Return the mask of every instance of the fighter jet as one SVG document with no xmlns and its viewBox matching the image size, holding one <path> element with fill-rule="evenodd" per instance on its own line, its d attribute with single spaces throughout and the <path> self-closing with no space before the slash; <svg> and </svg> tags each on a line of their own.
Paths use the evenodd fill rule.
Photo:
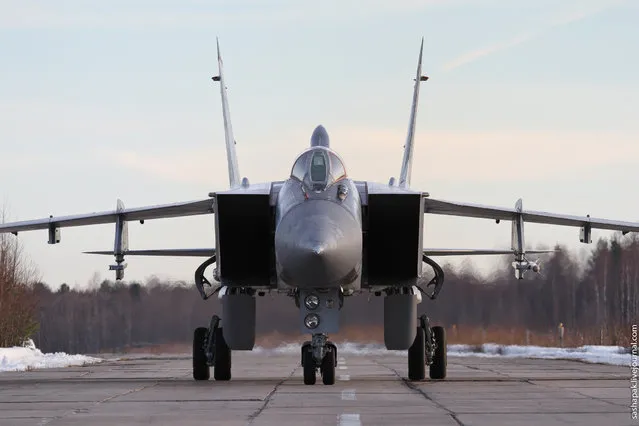
<svg viewBox="0 0 639 426">
<path fill-rule="evenodd" d="M 513 266 L 516 277 L 521 279 L 527 271 L 540 272 L 540 264 L 526 256 L 545 251 L 525 251 L 524 226 L 527 222 L 580 227 L 580 242 L 591 243 L 591 229 L 619 230 L 625 233 L 639 231 L 639 223 L 524 210 L 520 199 L 513 209 L 439 200 L 410 187 L 414 142 L 420 85 L 428 79 L 422 73 L 423 38 L 415 77 L 408 129 L 399 176 L 384 183 L 360 181 L 348 175 L 344 161 L 331 146 L 326 129 L 320 125 L 312 133 L 309 146 L 294 162 L 288 177 L 280 181 L 252 184 L 239 171 L 221 55 L 217 44 L 219 74 L 212 79 L 220 85 L 230 188 L 210 193 L 202 200 L 128 209 L 118 200 L 116 210 L 0 224 L 0 232 L 17 234 L 24 231 L 47 230 L 50 244 L 61 243 L 60 228 L 109 223 L 115 223 L 114 250 L 89 252 L 114 256 L 116 262 L 110 266 L 118 280 L 124 278 L 125 256 L 198 256 L 207 258 L 195 272 L 195 285 L 204 300 L 216 294 L 222 301 L 221 317 L 213 314 L 209 326 L 197 328 L 193 336 L 193 376 L 195 380 L 209 380 L 212 366 L 215 380 L 230 381 L 232 351 L 254 349 L 256 333 L 256 298 L 267 293 L 277 293 L 290 297 L 298 308 L 299 331 L 312 337 L 300 347 L 304 384 L 314 385 L 319 371 L 324 385 L 334 385 L 337 347 L 327 336 L 338 331 L 340 311 L 351 297 L 365 292 L 384 298 L 384 344 L 390 350 L 408 350 L 408 379 L 424 381 L 428 365 L 430 379 L 444 379 L 446 375 L 446 335 L 443 327 L 431 325 L 427 315 L 418 316 L 417 306 L 424 297 L 436 299 L 444 283 L 444 272 L 431 256 L 505 254 L 514 256 Z M 425 214 L 450 215 L 512 222 L 512 246 L 505 250 L 435 249 L 423 248 L 423 227 Z M 215 214 L 215 248 L 128 250 L 127 222 L 163 218 Z M 423 269 L 426 264 L 435 275 L 429 281 Z"/>
</svg>

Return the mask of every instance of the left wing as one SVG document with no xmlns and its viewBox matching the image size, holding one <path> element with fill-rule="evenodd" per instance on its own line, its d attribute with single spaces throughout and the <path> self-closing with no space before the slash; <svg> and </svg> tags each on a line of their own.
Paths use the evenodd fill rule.
<svg viewBox="0 0 639 426">
<path fill-rule="evenodd" d="M 501 249 L 450 249 L 428 248 L 423 249 L 423 254 L 427 256 L 457 256 L 480 255 L 512 255 L 516 253 L 513 250 Z M 553 253 L 557 251 L 553 250 L 526 250 L 526 254 L 536 254 Z"/>
<path fill-rule="evenodd" d="M 54 230 L 63 227 L 69 227 L 110 223 L 114 223 L 119 220 L 128 221 L 178 217 L 195 215 L 210 214 L 215 213 L 215 198 L 211 198 L 203 200 L 134 208 L 119 208 L 114 210 L 67 216 L 50 216 L 46 218 L 24 221 L 5 223 L 0 224 L 0 233 L 11 233 L 15 234 L 19 232 L 44 229 Z"/>
<path fill-rule="evenodd" d="M 489 219 L 496 220 L 507 220 L 511 221 L 517 219 L 520 215 L 524 222 L 580 227 L 588 230 L 588 235 L 590 229 L 599 229 L 620 231 L 624 233 L 633 232 L 639 232 L 639 222 L 632 222 L 595 218 L 588 216 L 574 216 L 538 211 L 520 210 L 516 208 L 506 208 L 467 203 L 444 201 L 431 198 L 424 196 L 424 213 Z"/>
</svg>

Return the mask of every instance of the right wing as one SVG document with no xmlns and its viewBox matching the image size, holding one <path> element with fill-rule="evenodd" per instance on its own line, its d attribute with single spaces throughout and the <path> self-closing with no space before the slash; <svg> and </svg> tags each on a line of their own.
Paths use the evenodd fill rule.
<svg viewBox="0 0 639 426">
<path fill-rule="evenodd" d="M 522 210 L 520 211 L 516 208 L 509 208 L 497 207 L 461 202 L 454 202 L 439 200 L 424 196 L 424 213 L 501 220 L 514 221 L 520 214 L 524 222 L 577 227 L 588 227 L 594 229 L 600 229 L 626 232 L 639 232 L 639 222 L 633 222 L 596 218 L 585 216 L 577 216 L 538 211 Z"/>
<path fill-rule="evenodd" d="M 107 211 L 67 216 L 50 216 L 46 218 L 0 224 L 0 233 L 11 233 L 15 234 L 19 232 L 44 229 L 55 229 L 63 227 L 68 227 L 111 223 L 115 223 L 120 219 L 128 221 L 178 217 L 215 213 L 215 198 L 209 198 L 203 200 L 151 206 Z"/>
<path fill-rule="evenodd" d="M 137 250 L 127 250 L 122 253 L 122 255 L 127 256 L 135 255 L 140 256 L 160 256 L 183 257 L 210 257 L 215 256 L 216 252 L 215 248 L 186 248 L 184 249 L 159 249 Z M 89 254 L 108 255 L 113 256 L 114 252 L 111 250 L 109 251 L 86 251 L 85 254 Z"/>
<path fill-rule="evenodd" d="M 511 255 L 515 254 L 514 250 L 498 249 L 448 249 L 428 248 L 423 249 L 423 254 L 427 256 L 457 256 L 480 255 Z M 525 254 L 538 254 L 553 253 L 557 250 L 526 250 Z"/>
</svg>

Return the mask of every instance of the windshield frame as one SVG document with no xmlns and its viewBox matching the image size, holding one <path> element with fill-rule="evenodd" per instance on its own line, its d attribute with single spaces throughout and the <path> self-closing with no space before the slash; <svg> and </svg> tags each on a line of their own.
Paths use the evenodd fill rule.
<svg viewBox="0 0 639 426">
<path fill-rule="evenodd" d="M 333 150 L 325 147 L 311 147 L 298 156 L 291 170 L 290 177 L 302 182 L 306 187 L 315 192 L 320 192 L 325 190 L 341 180 L 347 177 L 346 169 L 342 160 Z M 317 175 L 313 176 L 313 160 L 320 156 L 323 158 L 325 170 L 320 180 Z"/>
</svg>

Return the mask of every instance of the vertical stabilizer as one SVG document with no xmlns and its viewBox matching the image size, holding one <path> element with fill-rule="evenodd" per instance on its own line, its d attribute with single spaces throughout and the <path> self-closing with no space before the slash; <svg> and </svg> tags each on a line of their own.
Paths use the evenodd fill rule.
<svg viewBox="0 0 639 426">
<path fill-rule="evenodd" d="M 399 187 L 408 187 L 410 183 L 412 164 L 413 149 L 417 110 L 419 97 L 420 83 L 427 80 L 429 78 L 422 75 L 421 70 L 422 66 L 423 38 L 422 38 L 415 81 L 412 103 L 409 121 L 408 132 L 404 149 L 404 153 L 399 181 Z"/>
<path fill-rule="evenodd" d="M 223 62 L 221 56 L 219 44 L 219 40 L 216 39 L 217 45 L 217 54 L 219 71 L 219 75 L 213 78 L 214 81 L 219 81 L 222 101 L 223 115 L 227 156 L 230 188 L 235 188 L 240 186 L 241 182 L 235 146 L 236 143 L 233 134 L 227 95 L 227 88 L 225 84 L 223 73 Z"/>
</svg>

